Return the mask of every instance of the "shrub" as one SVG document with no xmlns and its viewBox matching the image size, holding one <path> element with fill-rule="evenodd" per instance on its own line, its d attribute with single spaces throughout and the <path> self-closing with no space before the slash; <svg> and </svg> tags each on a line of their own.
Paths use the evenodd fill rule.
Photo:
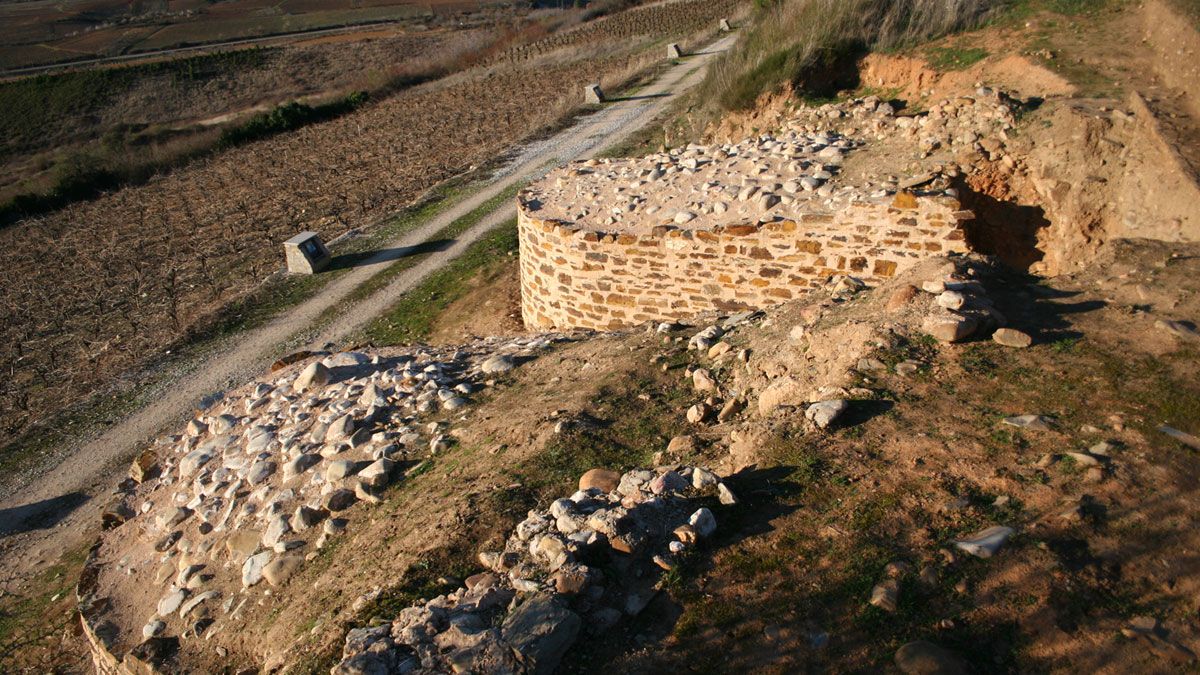
<svg viewBox="0 0 1200 675">
<path fill-rule="evenodd" d="M 242 125 L 224 131 L 218 143 L 219 147 L 229 147 L 292 130 L 317 122 L 331 119 L 354 110 L 366 102 L 368 98 L 367 93 L 359 91 L 333 102 L 316 106 L 312 106 L 295 101 L 277 107 L 268 112 L 256 115 Z"/>
</svg>

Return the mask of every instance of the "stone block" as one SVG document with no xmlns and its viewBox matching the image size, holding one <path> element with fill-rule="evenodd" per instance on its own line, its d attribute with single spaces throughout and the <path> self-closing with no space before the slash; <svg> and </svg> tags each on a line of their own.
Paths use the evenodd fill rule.
<svg viewBox="0 0 1200 675">
<path fill-rule="evenodd" d="M 313 275 L 326 268 L 331 260 L 331 254 L 316 232 L 303 232 L 284 242 L 284 247 L 288 273 Z"/>
<path fill-rule="evenodd" d="M 594 83 L 585 85 L 584 94 L 585 103 L 592 104 L 600 104 L 605 101 L 605 97 L 603 91 L 598 83 Z"/>
</svg>

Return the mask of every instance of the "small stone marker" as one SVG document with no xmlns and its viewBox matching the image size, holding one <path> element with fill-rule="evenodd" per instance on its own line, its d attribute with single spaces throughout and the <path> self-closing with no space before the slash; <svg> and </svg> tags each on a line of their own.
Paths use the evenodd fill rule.
<svg viewBox="0 0 1200 675">
<path fill-rule="evenodd" d="M 671 43 L 667 45 L 667 57 L 673 59 L 677 58 L 681 58 L 683 55 L 682 51 L 680 47 L 677 43 Z"/>
<path fill-rule="evenodd" d="M 720 21 L 719 26 L 720 30 L 727 32 L 732 31 L 732 27 L 728 19 L 722 18 Z"/>
<path fill-rule="evenodd" d="M 605 98 L 603 93 L 598 83 L 586 85 L 584 90 L 585 102 L 589 104 L 599 104 L 604 102 Z"/>
<path fill-rule="evenodd" d="M 288 272 L 299 274 L 314 274 L 325 268 L 331 260 L 330 252 L 322 241 L 316 232 L 302 232 L 284 243 Z"/>
</svg>

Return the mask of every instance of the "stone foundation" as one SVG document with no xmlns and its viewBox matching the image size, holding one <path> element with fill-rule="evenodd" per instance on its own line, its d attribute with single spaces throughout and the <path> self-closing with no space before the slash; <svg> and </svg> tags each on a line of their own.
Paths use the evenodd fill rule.
<svg viewBox="0 0 1200 675">
<path fill-rule="evenodd" d="M 862 200 L 830 212 L 801 214 L 797 219 L 780 218 L 766 222 L 717 225 L 701 229 L 660 225 L 638 232 L 605 233 L 558 220 L 539 218 L 540 202 L 528 190 L 519 196 L 518 213 L 523 320 L 530 329 L 581 327 L 612 330 L 648 321 L 676 319 L 711 310 L 732 311 L 761 307 L 794 299 L 836 275 L 850 275 L 870 284 L 881 282 L 926 256 L 966 251 L 962 224 L 973 217 L 955 198 L 940 195 L 925 197 L 902 193 L 878 203 Z"/>
</svg>

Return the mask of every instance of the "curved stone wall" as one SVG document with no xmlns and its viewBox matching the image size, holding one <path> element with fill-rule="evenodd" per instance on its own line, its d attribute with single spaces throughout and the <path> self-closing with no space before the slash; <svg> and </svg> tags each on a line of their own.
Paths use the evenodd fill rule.
<svg viewBox="0 0 1200 675">
<path fill-rule="evenodd" d="M 884 203 L 857 201 L 835 212 L 802 214 L 798 220 L 778 219 L 769 222 L 732 224 L 700 229 L 660 225 L 641 232 L 607 233 L 585 229 L 559 220 L 539 218 L 540 202 L 527 191 L 517 197 L 523 320 L 532 329 L 580 327 L 611 330 L 651 320 L 676 319 L 711 310 L 733 311 L 761 307 L 790 300 L 842 273 L 870 283 L 878 283 L 929 255 L 967 251 L 962 224 L 974 216 L 950 196 L 920 197 L 905 192 Z"/>
</svg>

